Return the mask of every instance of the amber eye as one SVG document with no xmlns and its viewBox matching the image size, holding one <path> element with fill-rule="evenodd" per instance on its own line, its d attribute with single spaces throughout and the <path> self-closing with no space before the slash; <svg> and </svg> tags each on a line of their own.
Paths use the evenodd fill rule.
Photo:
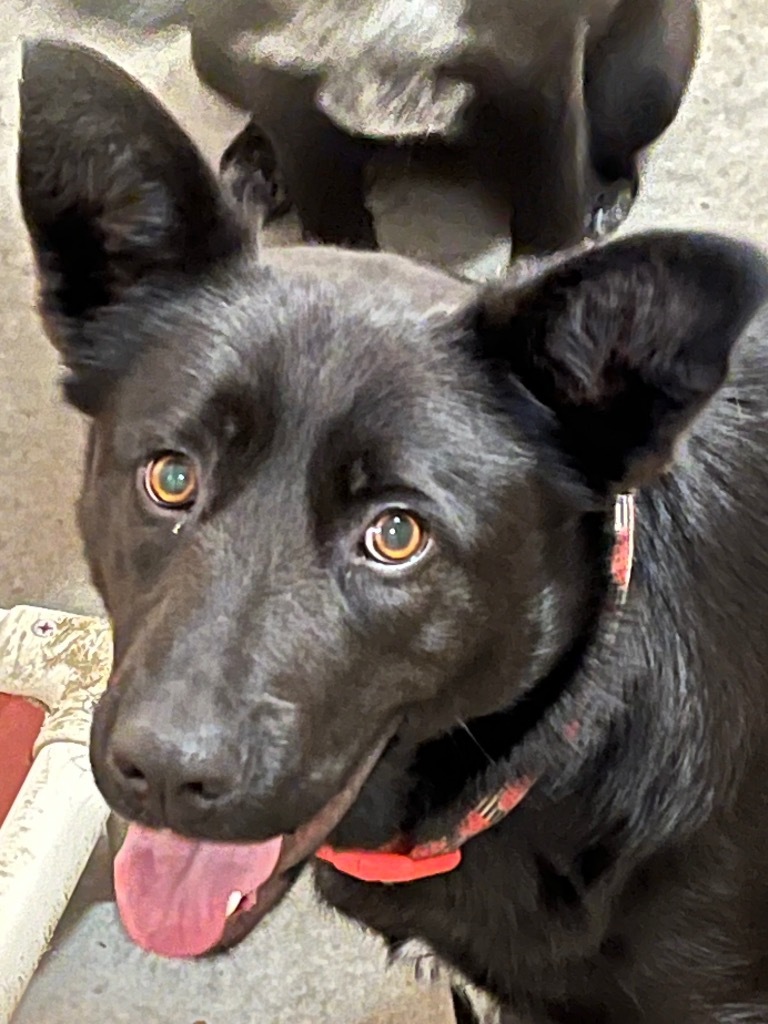
<svg viewBox="0 0 768 1024">
<path fill-rule="evenodd" d="M 170 452 L 157 457 L 147 464 L 144 475 L 144 482 L 147 493 L 154 502 L 164 508 L 175 509 L 185 509 L 191 507 L 197 495 L 198 485 L 198 475 L 193 461 L 184 454 Z"/>
<path fill-rule="evenodd" d="M 377 562 L 388 565 L 403 565 L 424 552 L 429 542 L 429 534 L 414 514 L 403 510 L 391 510 L 379 516 L 366 530 L 364 542 L 366 553 Z"/>
</svg>

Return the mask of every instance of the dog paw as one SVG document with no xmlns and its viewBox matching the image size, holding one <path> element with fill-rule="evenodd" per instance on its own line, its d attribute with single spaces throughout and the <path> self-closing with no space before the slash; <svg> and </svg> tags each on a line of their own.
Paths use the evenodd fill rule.
<svg viewBox="0 0 768 1024">
<path fill-rule="evenodd" d="M 259 212 L 266 223 L 282 216 L 290 211 L 291 203 L 279 172 L 272 144 L 252 120 L 235 138 L 223 153 L 219 167 L 222 183 L 237 204 Z"/>
<path fill-rule="evenodd" d="M 637 192 L 636 186 L 631 181 L 619 181 L 607 187 L 596 196 L 594 204 L 586 219 L 585 228 L 585 234 L 588 239 L 595 240 L 603 239 L 617 230 L 629 215 L 635 200 Z"/>
</svg>

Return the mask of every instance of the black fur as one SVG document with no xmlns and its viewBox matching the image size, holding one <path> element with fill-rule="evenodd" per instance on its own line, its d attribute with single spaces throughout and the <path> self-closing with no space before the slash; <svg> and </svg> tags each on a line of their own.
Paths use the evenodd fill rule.
<svg viewBox="0 0 768 1024">
<path fill-rule="evenodd" d="M 86 50 L 43 42 L 25 49 L 20 158 L 21 197 L 40 270 L 43 316 L 66 365 L 68 397 L 92 417 L 80 515 L 87 556 L 115 627 L 115 681 L 96 713 L 91 751 L 97 781 L 111 805 L 127 817 L 202 838 L 260 839 L 301 826 L 333 796 L 382 734 L 395 727 L 395 737 L 332 841 L 375 848 L 403 829 L 419 840 L 440 836 L 479 796 L 523 771 L 539 777 L 530 795 L 507 820 L 466 845 L 462 866 L 450 875 L 400 886 L 365 885 L 322 865 L 316 879 L 325 899 L 396 943 L 418 937 L 528 1024 L 754 1024 L 768 1020 L 768 703 L 767 346 L 765 326 L 746 329 L 768 291 L 767 267 L 754 249 L 711 235 L 664 233 L 629 239 L 586 255 L 521 290 L 484 292 L 397 257 L 313 248 L 254 253 L 246 228 L 177 127 L 131 80 Z M 409 573 L 383 575 L 362 555 L 361 536 L 381 508 L 412 508 L 432 530 L 435 546 Z M 613 495 L 637 487 L 637 558 L 629 599 L 617 624 L 609 619 L 607 563 Z M 138 480 L 154 453 L 185 451 L 199 462 L 203 489 L 193 510 L 171 516 L 151 506 Z"/>
<path fill-rule="evenodd" d="M 459 153 L 469 165 L 468 175 L 509 206 L 514 255 L 545 254 L 612 232 L 627 215 L 638 191 L 644 154 L 675 119 L 698 54 L 699 22 L 696 0 L 455 0 L 420 5 L 408 0 L 383 5 L 372 0 L 297 0 L 286 6 L 266 0 L 191 0 L 192 59 L 202 80 L 253 115 L 249 124 L 226 151 L 224 163 L 241 182 L 268 180 L 274 192 L 274 214 L 294 203 L 306 238 L 362 248 L 376 248 L 375 226 L 365 202 L 371 158 L 382 152 L 406 166 L 427 156 L 449 169 Z"/>
</svg>

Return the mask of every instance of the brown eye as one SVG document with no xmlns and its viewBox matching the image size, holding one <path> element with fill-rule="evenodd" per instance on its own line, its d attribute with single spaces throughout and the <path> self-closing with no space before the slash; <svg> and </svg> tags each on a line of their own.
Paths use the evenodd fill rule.
<svg viewBox="0 0 768 1024">
<path fill-rule="evenodd" d="M 366 530 L 364 543 L 366 553 L 377 562 L 389 565 L 401 565 L 410 561 L 424 552 L 429 542 L 429 535 L 418 519 L 410 512 L 399 510 L 393 510 L 380 515 Z"/>
<path fill-rule="evenodd" d="M 187 456 L 180 453 L 167 453 L 152 460 L 145 469 L 144 480 L 146 490 L 152 500 L 163 508 L 176 509 L 185 509 L 191 507 L 197 495 L 198 487 L 198 475 L 193 461 Z"/>
</svg>

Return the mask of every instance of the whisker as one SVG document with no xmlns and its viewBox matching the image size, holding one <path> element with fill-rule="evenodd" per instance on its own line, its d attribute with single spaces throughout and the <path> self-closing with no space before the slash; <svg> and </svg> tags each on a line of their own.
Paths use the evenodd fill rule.
<svg viewBox="0 0 768 1024">
<path fill-rule="evenodd" d="M 489 754 L 483 747 L 474 735 L 464 720 L 456 718 L 459 725 L 467 734 L 472 740 L 481 752 L 487 759 L 490 765 L 495 763 Z"/>
</svg>

